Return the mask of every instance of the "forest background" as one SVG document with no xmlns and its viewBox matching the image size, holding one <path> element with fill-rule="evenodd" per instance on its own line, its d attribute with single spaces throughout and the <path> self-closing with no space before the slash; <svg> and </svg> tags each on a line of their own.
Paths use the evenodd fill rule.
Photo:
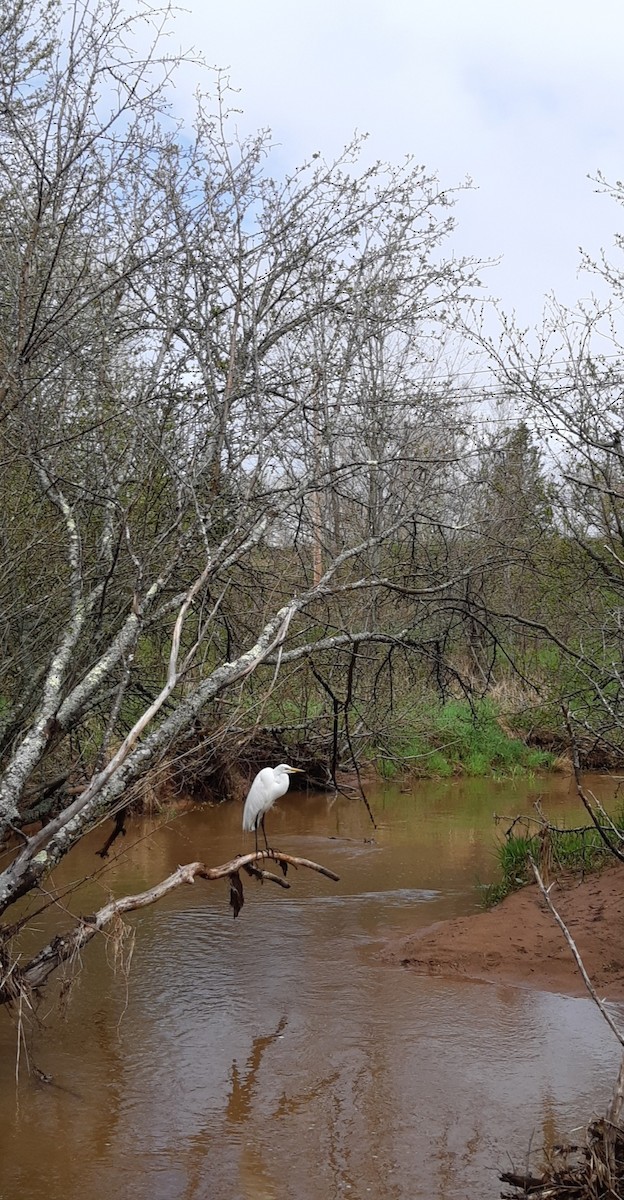
<svg viewBox="0 0 624 1200">
<path fill-rule="evenodd" d="M 210 74 L 191 130 L 176 121 L 172 89 L 179 60 L 167 53 L 168 12 L 143 5 L 135 13 L 113 1 L 4 0 L 0 6 L 0 401 L 1 493 L 0 832 L 7 848 L 0 872 L 0 913 L 34 890 L 86 831 L 136 802 L 185 795 L 215 799 L 239 796 L 254 768 L 284 758 L 306 767 L 311 782 L 330 787 L 342 771 L 437 774 L 532 769 L 549 764 L 567 743 L 564 707 L 588 764 L 620 763 L 624 562 L 624 460 L 619 267 L 606 258 L 588 263 L 612 299 L 570 311 L 553 301 L 542 329 L 530 336 L 503 313 L 484 315 L 479 262 L 447 252 L 457 194 L 416 163 L 362 165 L 358 139 L 333 162 L 318 154 L 286 178 L 269 172 L 269 133 L 239 139 L 226 80 Z M 623 185 L 602 181 L 617 206 L 624 198 Z"/>
</svg>

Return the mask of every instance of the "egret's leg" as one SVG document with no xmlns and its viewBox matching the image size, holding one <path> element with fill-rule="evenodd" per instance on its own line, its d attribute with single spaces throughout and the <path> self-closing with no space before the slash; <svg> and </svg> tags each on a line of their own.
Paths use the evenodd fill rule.
<svg viewBox="0 0 624 1200">
<path fill-rule="evenodd" d="M 255 848 L 256 856 L 258 853 L 258 827 L 257 820 L 254 827 L 255 837 Z"/>
<path fill-rule="evenodd" d="M 266 848 L 268 852 L 270 849 L 268 843 L 265 826 L 265 819 L 264 814 L 261 819 L 262 831 L 263 831 Z"/>
</svg>

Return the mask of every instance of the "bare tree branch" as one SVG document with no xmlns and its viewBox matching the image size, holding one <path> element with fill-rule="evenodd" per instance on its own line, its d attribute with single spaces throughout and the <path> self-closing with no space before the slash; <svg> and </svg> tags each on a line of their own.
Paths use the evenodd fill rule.
<svg viewBox="0 0 624 1200">
<path fill-rule="evenodd" d="M 0 983 L 0 1003 L 15 999 L 16 986 L 35 990 L 43 985 L 51 974 L 62 964 L 75 958 L 94 936 L 106 928 L 115 918 L 132 911 L 152 905 L 183 884 L 193 884 L 197 878 L 211 881 L 226 878 L 236 883 L 238 901 L 234 909 L 235 917 L 244 903 L 240 872 L 245 871 L 261 881 L 272 882 L 282 887 L 290 887 L 286 880 L 256 866 L 265 862 L 275 862 L 285 871 L 290 867 L 312 870 L 337 883 L 339 877 L 328 868 L 309 860 L 274 850 L 235 856 L 230 862 L 214 867 L 208 867 L 200 862 L 189 863 L 179 867 L 169 876 L 144 892 L 112 900 L 94 913 L 81 919 L 72 931 L 57 936 L 22 967 L 14 964 Z"/>
</svg>

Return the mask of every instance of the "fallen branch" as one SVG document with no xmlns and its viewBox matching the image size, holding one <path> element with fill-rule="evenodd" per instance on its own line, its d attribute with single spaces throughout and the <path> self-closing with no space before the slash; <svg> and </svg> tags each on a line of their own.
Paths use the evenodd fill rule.
<svg viewBox="0 0 624 1200">
<path fill-rule="evenodd" d="M 591 825 L 575 826 L 558 826 L 549 821 L 547 817 L 543 814 L 539 800 L 533 803 L 538 816 L 533 818 L 530 814 L 519 814 L 513 817 L 495 812 L 493 818 L 495 824 L 510 821 L 509 827 L 504 830 L 505 837 L 509 838 L 517 824 L 525 827 L 527 836 L 532 836 L 529 832 L 529 826 L 534 825 L 539 830 L 546 829 L 555 834 L 584 834 L 592 832 L 596 827 L 595 823 Z M 606 833 L 611 829 L 617 829 L 607 816 L 608 825 L 601 827 Z"/>
<path fill-rule="evenodd" d="M 340 878 L 330 869 L 312 861 L 275 850 L 266 850 L 238 856 L 222 865 L 209 867 L 199 861 L 180 866 L 170 875 L 151 888 L 141 893 L 112 900 L 94 913 L 81 918 L 73 929 L 57 936 L 22 967 L 12 966 L 10 986 L 7 986 L 7 975 L 0 985 L 0 1003 L 10 1003 L 15 1000 L 16 990 L 29 992 L 40 988 L 60 965 L 74 958 L 92 938 L 122 914 L 152 905 L 183 884 L 193 884 L 198 878 L 210 881 L 226 878 L 230 880 L 230 901 L 235 918 L 244 904 L 241 871 L 263 882 L 268 881 L 284 888 L 291 886 L 284 877 L 290 866 L 312 870 L 334 881 Z M 276 863 L 282 871 L 281 877 L 259 866 L 265 860 Z"/>
<path fill-rule="evenodd" d="M 584 1143 L 556 1146 L 547 1154 L 543 1170 L 539 1175 L 527 1172 L 507 1171 L 499 1175 L 501 1182 L 509 1184 L 515 1191 L 501 1191 L 503 1200 L 565 1200 L 618 1200 L 623 1196 L 622 1186 L 624 1179 L 624 1134 L 621 1127 L 611 1124 L 608 1118 L 594 1121 L 589 1125 Z"/>
</svg>

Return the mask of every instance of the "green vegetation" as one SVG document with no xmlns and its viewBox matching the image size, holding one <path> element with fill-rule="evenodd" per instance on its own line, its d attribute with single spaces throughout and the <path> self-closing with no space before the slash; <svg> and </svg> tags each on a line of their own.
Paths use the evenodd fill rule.
<svg viewBox="0 0 624 1200">
<path fill-rule="evenodd" d="M 596 828 L 591 826 L 583 829 L 556 829 L 544 826 L 537 833 L 530 835 L 526 832 L 518 835 L 511 834 L 498 846 L 497 855 L 501 876 L 499 880 L 482 888 L 484 907 L 492 907 L 512 892 L 524 886 L 533 879 L 530 861 L 531 856 L 542 872 L 548 876 L 560 872 L 588 872 L 596 870 L 612 856 Z M 624 812 L 620 812 L 613 821 L 617 829 L 624 831 Z"/>
<path fill-rule="evenodd" d="M 456 774 L 475 776 L 493 775 L 506 778 L 552 767 L 555 756 L 548 752 L 531 748 L 503 728 L 497 707 L 489 698 L 471 703 L 457 700 L 411 712 L 408 718 L 403 714 L 401 729 L 370 755 L 381 775 L 390 780 L 405 770 L 423 776 L 444 778 Z"/>
</svg>

